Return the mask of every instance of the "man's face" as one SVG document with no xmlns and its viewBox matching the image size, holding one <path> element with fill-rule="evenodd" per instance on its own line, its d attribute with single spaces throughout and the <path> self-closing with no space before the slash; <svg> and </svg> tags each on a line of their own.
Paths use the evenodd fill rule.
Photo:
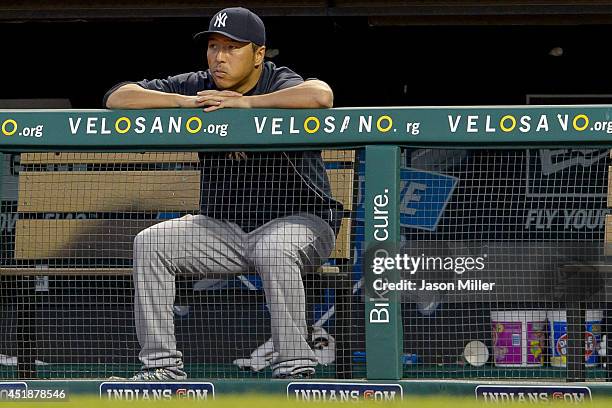
<svg viewBox="0 0 612 408">
<path fill-rule="evenodd" d="M 208 39 L 207 58 L 208 64 L 215 83 L 219 89 L 237 90 L 254 75 L 257 63 L 256 54 L 253 49 L 251 43 L 239 42 L 219 34 L 211 34 Z"/>
</svg>

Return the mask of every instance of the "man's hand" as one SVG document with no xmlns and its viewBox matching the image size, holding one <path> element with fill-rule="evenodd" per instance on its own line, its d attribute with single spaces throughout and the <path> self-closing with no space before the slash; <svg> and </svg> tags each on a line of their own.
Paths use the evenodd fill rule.
<svg viewBox="0 0 612 408">
<path fill-rule="evenodd" d="M 209 90 L 198 92 L 195 101 L 197 107 L 208 106 L 203 110 L 206 112 L 211 112 L 223 108 L 250 108 L 249 97 L 243 95 L 237 92 L 225 90 L 226 91 Z"/>
</svg>

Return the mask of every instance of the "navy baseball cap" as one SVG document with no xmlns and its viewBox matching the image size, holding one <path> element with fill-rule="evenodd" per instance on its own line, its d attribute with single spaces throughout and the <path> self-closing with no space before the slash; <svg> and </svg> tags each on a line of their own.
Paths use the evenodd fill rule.
<svg viewBox="0 0 612 408">
<path fill-rule="evenodd" d="M 260 46 L 265 45 L 266 36 L 264 23 L 256 14 L 246 8 L 238 7 L 224 9 L 216 13 L 210 21 L 208 30 L 195 34 L 193 39 L 200 40 L 206 40 L 210 34 L 217 33 L 228 37 L 234 40 L 242 42 L 250 42 Z"/>
</svg>

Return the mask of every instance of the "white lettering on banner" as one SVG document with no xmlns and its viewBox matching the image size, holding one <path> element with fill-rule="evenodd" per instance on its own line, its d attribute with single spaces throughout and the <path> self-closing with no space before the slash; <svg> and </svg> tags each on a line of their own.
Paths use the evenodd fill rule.
<svg viewBox="0 0 612 408">
<path fill-rule="evenodd" d="M 96 134 L 98 133 L 97 129 L 98 125 L 97 126 L 98 119 L 101 119 L 100 124 L 101 122 L 101 127 L 100 134 L 110 134 L 111 132 L 107 127 L 107 123 L 106 118 L 89 117 L 88 119 L 87 117 L 87 124 L 86 133 L 89 134 Z M 72 129 L 72 124 L 71 127 Z"/>
<path fill-rule="evenodd" d="M 533 404 L 542 403 L 549 403 L 557 401 L 562 401 L 574 404 L 582 404 L 592 400 L 591 391 L 588 387 L 560 386 L 553 385 L 547 386 L 511 385 L 478 385 L 475 391 L 477 400 L 492 403 L 505 403 L 509 402 Z"/>
<path fill-rule="evenodd" d="M 263 117 L 260 123 L 260 118 L 258 117 L 254 117 L 256 131 L 258 134 L 262 134 L 267 120 L 267 117 Z"/>
<path fill-rule="evenodd" d="M 375 307 L 370 311 L 370 315 L 369 317 L 370 323 L 389 323 L 389 311 L 388 309 L 390 305 L 389 303 L 375 303 Z"/>
<path fill-rule="evenodd" d="M 87 117 L 84 124 L 82 118 L 78 118 L 68 117 L 68 123 L 71 135 L 78 135 L 81 129 L 83 130 L 86 135 L 105 135 L 118 134 L 122 135 L 128 132 L 132 131 L 137 134 L 143 134 L 148 131 L 149 134 L 179 134 L 183 132 L 190 134 L 213 134 L 223 137 L 227 136 L 228 132 L 229 124 L 203 123 L 203 120 L 197 116 L 193 116 L 184 121 L 180 116 L 164 118 L 158 116 L 148 119 L 141 116 L 137 117 L 132 124 L 131 118 L 126 117 L 122 117 L 115 120 L 109 120 L 108 118 L 91 116 Z M 265 117 L 263 123 L 259 124 L 256 117 L 256 127 L 262 131 L 265 124 Z"/>
<path fill-rule="evenodd" d="M 181 125 L 182 121 L 182 117 L 170 117 L 168 128 L 169 128 L 169 132 L 173 132 L 177 133 L 180 132 Z"/>
<path fill-rule="evenodd" d="M 161 118 L 157 117 L 154 120 L 153 125 L 150 131 L 151 134 L 155 133 L 153 132 L 163 133 L 163 129 L 161 121 Z"/>
<path fill-rule="evenodd" d="M 384 188 L 384 194 L 376 194 L 373 199 L 373 220 L 374 227 L 373 238 L 380 243 L 388 240 L 389 236 L 388 228 L 389 224 L 389 214 L 387 207 L 389 204 L 389 196 L 388 198 L 389 189 Z M 370 298 L 370 302 L 374 302 L 374 307 L 370 310 L 369 319 L 369 323 L 390 323 L 389 310 L 390 304 L 388 298 L 384 297 L 388 292 L 388 290 L 382 291 L 373 290 L 377 298 Z M 376 251 L 375 257 L 383 253 L 388 257 L 388 252 L 382 248 Z"/>
<path fill-rule="evenodd" d="M 485 132 L 488 133 L 493 133 L 497 130 L 495 128 L 491 126 L 491 118 L 488 116 L 487 115 L 485 127 Z"/>
<path fill-rule="evenodd" d="M 478 131 L 477 124 L 478 116 L 473 116 L 469 115 L 467 118 L 467 124 L 466 131 L 469 133 L 477 133 Z"/>
<path fill-rule="evenodd" d="M 155 383 L 136 383 L 130 384 L 124 383 L 115 382 L 111 383 L 102 383 L 100 386 L 100 397 L 105 397 L 116 400 L 167 400 L 172 398 L 200 400 L 206 400 L 210 396 L 214 397 L 214 386 L 210 383 L 163 383 L 159 382 Z"/>
<path fill-rule="evenodd" d="M 309 116 L 304 119 L 298 119 L 294 116 L 286 117 L 253 117 L 256 134 L 268 134 L 276 136 L 281 136 L 287 134 L 303 134 L 301 133 L 314 134 L 322 132 L 328 134 L 332 134 L 336 132 L 343 133 L 349 130 L 358 133 L 380 133 L 382 134 L 398 132 L 398 128 L 394 127 L 394 121 L 391 116 L 383 114 L 377 117 L 373 116 L 366 116 L 362 115 L 355 117 L 355 125 L 351 128 L 352 120 L 350 116 L 346 115 L 342 117 L 326 116 L 321 117 L 315 116 Z M 406 121 L 401 124 L 406 127 L 405 134 L 414 135 L 419 135 L 421 122 Z"/>
<path fill-rule="evenodd" d="M 372 126 L 372 116 L 368 116 L 367 118 L 363 116 L 361 116 L 359 122 L 359 133 L 361 133 L 365 130 L 367 132 L 371 132 Z"/>
<path fill-rule="evenodd" d="M 376 195 L 374 198 L 374 218 L 375 222 L 374 227 L 374 237 L 376 241 L 387 241 L 389 234 L 388 235 L 389 216 L 388 212 L 385 208 L 389 204 L 389 200 L 387 194 L 389 189 L 384 189 L 385 194 L 381 195 Z M 376 221 L 380 221 L 377 224 Z"/>
<path fill-rule="evenodd" d="M 484 133 L 495 133 L 499 129 L 504 133 L 511 132 L 516 129 L 521 133 L 529 133 L 532 129 L 532 122 L 534 119 L 528 115 L 517 116 L 519 115 L 506 114 L 498 118 L 493 118 L 490 114 L 483 117 L 479 115 L 468 115 L 465 117 L 462 115 L 447 115 L 450 133 L 457 133 L 460 129 L 466 133 L 476 133 L 480 132 L 484 124 Z M 548 118 L 544 115 L 540 115 L 535 132 L 549 132 Z"/>
<path fill-rule="evenodd" d="M 339 401 L 360 400 L 360 394 L 358 390 L 328 390 L 306 389 L 302 389 L 300 390 L 296 389 L 294 391 L 296 399 L 306 401 Z"/>
<path fill-rule="evenodd" d="M 282 135 L 283 133 L 280 127 L 282 123 L 282 118 L 273 118 L 272 121 L 272 132 L 270 132 L 274 135 Z"/>
<path fill-rule="evenodd" d="M 108 398 L 126 400 L 152 400 L 171 399 L 173 396 L 172 390 L 168 389 L 159 390 L 137 389 L 107 389 L 107 394 Z"/>
<path fill-rule="evenodd" d="M 102 118 L 101 125 L 101 134 L 111 134 L 111 131 L 107 128 L 106 124 L 107 126 L 106 118 Z"/>
<path fill-rule="evenodd" d="M 568 125 L 569 117 L 568 115 L 564 115 L 558 114 L 557 117 L 560 125 L 563 131 L 567 131 L 568 129 Z"/>
<path fill-rule="evenodd" d="M 549 128 L 547 116 L 543 115 L 542 115 L 539 122 L 538 123 L 538 127 L 537 125 L 536 131 L 543 131 L 541 130 L 548 132 L 549 130 Z"/>
<path fill-rule="evenodd" d="M 461 115 L 459 115 L 457 116 L 455 121 L 453 123 L 453 116 L 451 115 L 448 116 L 449 124 L 449 125 L 451 133 L 456 133 L 458 129 L 459 123 L 459 122 L 461 119 Z"/>
<path fill-rule="evenodd" d="M 527 403 L 531 403 L 550 402 L 550 400 L 562 401 L 572 403 L 583 403 L 586 401 L 585 394 L 577 393 L 554 393 L 550 395 L 544 392 L 536 393 L 524 393 L 520 392 L 516 393 L 510 392 L 483 392 L 482 397 L 485 402 L 504 403 L 510 402 Z"/>
<path fill-rule="evenodd" d="M 145 118 L 143 117 L 138 117 L 135 121 L 135 130 L 134 128 L 135 133 L 139 134 L 143 134 L 144 133 L 146 129 L 145 124 Z"/>
<path fill-rule="evenodd" d="M 350 117 L 348 116 L 346 116 L 343 121 L 342 126 L 340 131 L 341 133 L 345 131 L 348 127 L 350 123 Z"/>
<path fill-rule="evenodd" d="M 87 131 L 85 131 L 89 134 L 91 134 L 95 132 L 95 128 L 97 120 L 97 118 L 91 117 L 87 119 Z"/>
<path fill-rule="evenodd" d="M 362 397 L 357 390 L 350 391 L 348 390 L 318 390 L 295 390 L 294 392 L 296 399 L 303 401 L 353 401 L 358 400 Z M 363 399 L 367 400 L 384 401 L 394 401 L 396 398 L 396 391 L 376 391 L 364 391 L 363 395 Z"/>
<path fill-rule="evenodd" d="M 388 401 L 398 400 L 403 398 L 403 391 L 400 385 L 378 384 L 374 384 L 362 383 L 358 384 L 350 383 L 298 383 L 294 382 L 287 385 L 287 397 L 292 397 L 297 400 L 306 401 L 350 401 L 365 400 Z"/>
<path fill-rule="evenodd" d="M 82 119 L 81 118 L 77 118 L 76 123 L 75 123 L 73 118 L 69 118 L 69 123 L 70 129 L 72 134 L 76 134 L 78 131 Z"/>
<path fill-rule="evenodd" d="M 290 128 L 289 133 L 292 134 L 299 134 L 300 132 L 300 130 L 296 128 L 295 127 L 295 119 L 296 118 L 292 117 L 290 119 Z"/>
</svg>

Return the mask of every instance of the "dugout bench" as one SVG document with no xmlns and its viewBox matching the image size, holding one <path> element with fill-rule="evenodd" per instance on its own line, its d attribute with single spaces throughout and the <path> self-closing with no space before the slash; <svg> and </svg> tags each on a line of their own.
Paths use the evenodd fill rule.
<svg viewBox="0 0 612 408">
<path fill-rule="evenodd" d="M 36 302 L 31 301 L 36 276 L 105 276 L 132 275 L 131 265 L 133 240 L 138 232 L 154 224 L 190 213 L 198 213 L 200 206 L 200 175 L 198 154 L 189 152 L 161 152 L 157 153 L 22 153 L 21 158 L 22 169 L 19 176 L 18 215 L 15 231 L 14 256 L 17 266 L 0 267 L 0 274 L 17 276 L 21 279 L 17 303 L 19 307 L 17 318 L 18 378 L 32 378 L 36 376 L 36 335 L 33 323 Z M 327 167 L 327 171 L 334 197 L 344 204 L 345 214 L 329 263 L 320 267 L 316 273 L 328 281 L 335 290 L 336 378 L 351 378 L 351 355 L 349 338 L 352 287 L 349 269 L 351 257 L 351 219 L 355 190 L 355 150 L 329 150 L 322 153 Z M 46 219 L 45 214 L 72 214 L 72 219 Z"/>
</svg>

